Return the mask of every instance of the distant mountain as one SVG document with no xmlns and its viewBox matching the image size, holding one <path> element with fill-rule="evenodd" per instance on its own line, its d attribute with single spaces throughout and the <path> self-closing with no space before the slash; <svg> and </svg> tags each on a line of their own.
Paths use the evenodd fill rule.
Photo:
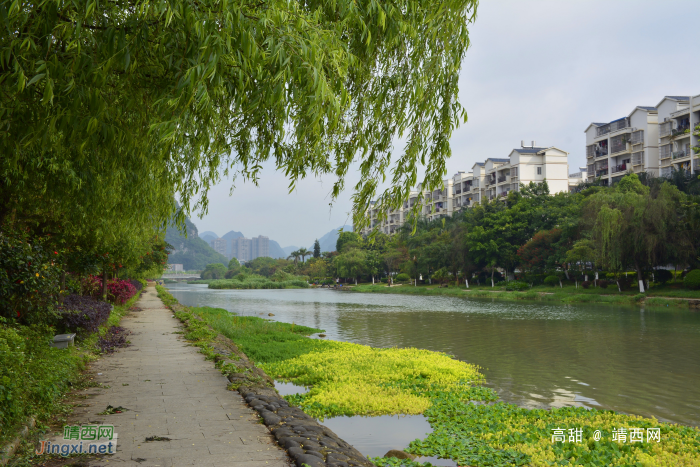
<svg viewBox="0 0 700 467">
<path fill-rule="evenodd" d="M 287 257 L 291 254 L 291 252 L 299 249 L 299 247 L 293 246 L 287 246 L 282 248 L 284 254 L 285 259 Z"/>
<path fill-rule="evenodd" d="M 200 238 L 208 243 L 215 239 L 219 238 L 217 234 L 214 232 L 210 231 L 206 231 L 199 234 L 199 238 Z"/>
<path fill-rule="evenodd" d="M 221 237 L 227 240 L 232 240 L 236 238 L 241 238 L 245 236 L 240 232 L 234 231 L 232 230 L 227 233 Z"/>
<path fill-rule="evenodd" d="M 183 264 L 184 270 L 203 270 L 207 264 L 218 263 L 228 265 L 228 260 L 222 255 L 212 249 L 208 242 L 199 237 L 198 230 L 194 223 L 193 224 L 189 218 L 185 218 L 185 224 L 188 235 L 181 234 L 173 223 L 167 227 L 165 239 L 175 249 L 169 254 L 168 263 L 173 264 Z M 209 233 L 213 234 L 213 232 L 204 232 Z"/>
<path fill-rule="evenodd" d="M 283 249 L 283 248 L 280 247 L 279 243 L 273 240 L 269 240 L 269 253 L 270 257 L 275 258 L 285 258 L 288 256 Z"/>
<path fill-rule="evenodd" d="M 327 233 L 318 239 L 321 247 L 321 252 L 329 252 L 336 251 L 336 244 L 339 234 L 339 230 L 342 229 L 345 231 L 353 231 L 352 225 L 345 225 Z M 309 250 L 313 251 L 313 243 L 309 248 Z"/>
</svg>

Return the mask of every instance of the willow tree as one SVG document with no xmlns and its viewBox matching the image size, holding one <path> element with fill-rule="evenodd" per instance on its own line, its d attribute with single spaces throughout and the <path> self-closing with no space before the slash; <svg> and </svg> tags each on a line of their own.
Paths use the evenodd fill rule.
<svg viewBox="0 0 700 467">
<path fill-rule="evenodd" d="M 588 219 L 587 229 L 597 249 L 596 255 L 601 263 L 612 270 L 620 271 L 629 266 L 636 271 L 640 292 L 645 292 L 644 281 L 644 273 L 657 265 L 669 264 L 669 251 L 674 244 L 683 248 L 692 249 L 691 232 L 683 227 L 685 223 L 682 209 L 684 195 L 675 187 L 668 183 L 663 183 L 652 190 L 648 187 L 642 185 L 635 173 L 624 177 L 613 190 L 600 191 L 589 197 L 584 208 L 584 219 Z"/>
<path fill-rule="evenodd" d="M 458 75 L 469 43 L 468 26 L 476 16 L 477 0 L 417 1 L 338 0 L 245 2 L 221 0 L 42 1 L 0 0 L 0 152 L 0 221 L 37 194 L 43 199 L 64 200 L 65 210 L 75 203 L 94 216 L 121 212 L 137 221 L 165 220 L 173 211 L 172 196 L 176 192 L 185 207 L 182 217 L 192 208 L 207 212 L 207 191 L 224 174 L 257 182 L 263 162 L 270 160 L 289 178 L 291 188 L 305 176 L 331 174 L 336 178 L 331 194 L 337 198 L 352 162 L 360 162 L 361 179 L 355 187 L 355 226 L 364 226 L 363 210 L 387 176 L 392 177 L 391 189 L 378 195 L 380 204 L 397 206 L 416 183 L 421 164 L 427 168 L 423 184 L 430 189 L 442 181 L 452 131 L 466 116 L 458 101 Z M 406 143 L 397 158 L 393 143 L 399 137 Z"/>
</svg>

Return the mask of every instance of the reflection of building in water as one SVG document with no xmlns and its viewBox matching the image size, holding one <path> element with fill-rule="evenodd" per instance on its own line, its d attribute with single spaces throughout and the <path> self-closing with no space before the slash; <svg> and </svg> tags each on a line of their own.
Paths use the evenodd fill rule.
<svg viewBox="0 0 700 467">
<path fill-rule="evenodd" d="M 260 236 L 250 239 L 243 237 L 231 240 L 231 247 L 232 257 L 236 258 L 240 261 L 249 261 L 259 257 L 269 257 L 269 238 L 265 236 Z"/>
</svg>

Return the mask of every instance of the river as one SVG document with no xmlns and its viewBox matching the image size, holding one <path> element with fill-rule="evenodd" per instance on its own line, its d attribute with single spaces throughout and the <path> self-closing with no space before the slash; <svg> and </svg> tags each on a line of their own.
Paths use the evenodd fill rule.
<svg viewBox="0 0 700 467">
<path fill-rule="evenodd" d="M 354 293 L 323 289 L 259 290 L 213 290 L 204 285 L 169 284 L 170 291 L 183 305 L 220 307 L 241 315 L 267 316 L 273 312 L 271 319 L 324 329 L 327 338 L 379 347 L 416 347 L 449 353 L 463 361 L 479 365 L 486 377 L 486 385 L 497 391 L 502 400 L 530 408 L 572 406 L 609 409 L 687 425 L 700 426 L 700 312 L 664 308 L 646 308 L 599 305 L 568 305 L 458 298 L 454 297 Z"/>
</svg>

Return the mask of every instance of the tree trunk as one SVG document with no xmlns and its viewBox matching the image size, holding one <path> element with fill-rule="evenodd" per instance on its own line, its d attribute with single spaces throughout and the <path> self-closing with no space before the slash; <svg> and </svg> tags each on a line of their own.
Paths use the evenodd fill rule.
<svg viewBox="0 0 700 467">
<path fill-rule="evenodd" d="M 569 279 L 570 281 L 569 272 L 568 274 L 568 269 L 565 268 L 564 271 L 565 275 L 568 281 Z"/>
<path fill-rule="evenodd" d="M 616 280 L 616 283 L 618 287 L 618 291 L 621 292 L 620 283 L 619 285 L 619 280 Z"/>
<path fill-rule="evenodd" d="M 375 285 L 374 275 L 372 275 L 372 284 Z"/>
<path fill-rule="evenodd" d="M 65 290 L 66 276 L 65 270 L 64 269 L 61 273 L 60 284 L 60 289 L 59 302 L 63 304 L 63 298 L 65 294 Z"/>
<path fill-rule="evenodd" d="M 639 292 L 641 293 L 645 293 L 645 290 L 643 276 L 641 269 L 638 265 L 637 267 L 637 274 L 639 286 Z"/>
<path fill-rule="evenodd" d="M 108 300 L 107 299 L 107 272 L 106 268 L 103 268 L 102 281 L 102 296 L 104 301 Z"/>
<path fill-rule="evenodd" d="M 469 287 L 468 279 L 465 279 L 466 288 L 468 289 Z"/>
<path fill-rule="evenodd" d="M 559 279 L 560 289 L 563 288 L 562 282 L 560 278 Z"/>
<path fill-rule="evenodd" d="M 492 267 L 492 272 L 491 277 L 492 289 L 494 286 L 494 276 L 495 268 Z"/>
</svg>

